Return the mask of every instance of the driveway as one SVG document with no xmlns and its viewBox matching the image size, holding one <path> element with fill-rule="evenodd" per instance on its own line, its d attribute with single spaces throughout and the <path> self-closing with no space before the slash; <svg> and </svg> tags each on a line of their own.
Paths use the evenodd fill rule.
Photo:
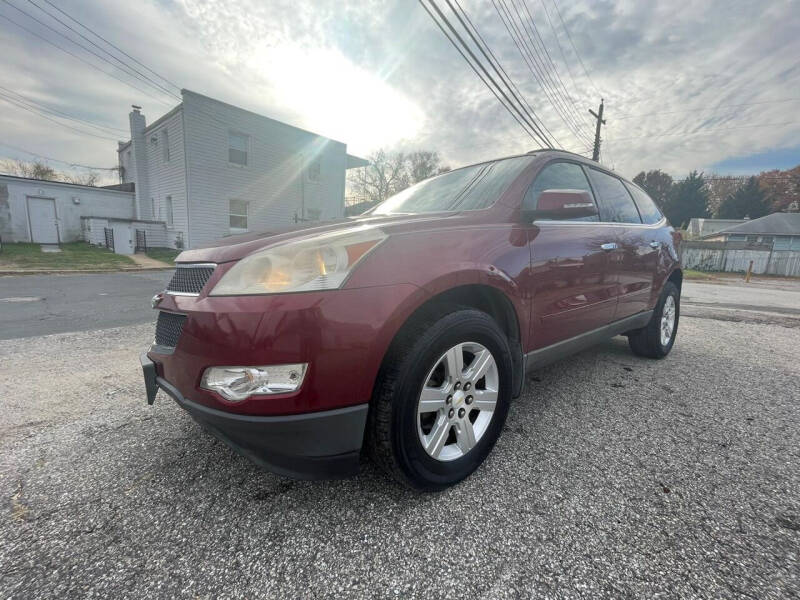
<svg viewBox="0 0 800 600">
<path fill-rule="evenodd" d="M 797 329 L 781 325 L 729 320 L 683 316 L 677 343 L 669 358 L 657 362 L 632 356 L 622 337 L 534 373 L 523 396 L 513 404 L 503 435 L 485 465 L 463 483 L 443 493 L 420 495 L 399 487 L 365 461 L 360 477 L 334 482 L 295 482 L 265 473 L 206 434 L 162 393 L 151 408 L 146 405 L 136 355 L 152 338 L 151 324 L 10 340 L 0 345 L 0 452 L 0 493 L 6 499 L 0 522 L 0 589 L 3 597 L 250 598 L 500 598 L 541 597 L 574 598 L 624 597 L 785 598 L 800 594 L 800 370 Z"/>
</svg>

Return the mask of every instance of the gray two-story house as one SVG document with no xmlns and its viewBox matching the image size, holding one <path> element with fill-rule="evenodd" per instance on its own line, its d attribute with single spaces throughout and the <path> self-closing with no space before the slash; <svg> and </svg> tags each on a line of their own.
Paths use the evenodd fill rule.
<svg viewBox="0 0 800 600">
<path fill-rule="evenodd" d="M 199 247 L 230 234 L 263 230 L 303 221 L 330 220 L 344 215 L 345 174 L 347 169 L 366 165 L 366 161 L 347 154 L 345 144 L 187 90 L 182 90 L 182 103 L 148 126 L 139 106 L 130 113 L 131 140 L 118 146 L 119 163 L 123 182 L 135 182 L 135 218 L 145 220 L 163 221 L 167 224 L 168 244 L 185 248 Z"/>
</svg>

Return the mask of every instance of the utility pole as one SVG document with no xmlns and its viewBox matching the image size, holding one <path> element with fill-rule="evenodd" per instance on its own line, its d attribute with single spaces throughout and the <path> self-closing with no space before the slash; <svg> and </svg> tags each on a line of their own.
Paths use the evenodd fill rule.
<svg viewBox="0 0 800 600">
<path fill-rule="evenodd" d="M 598 113 L 596 113 L 590 109 L 588 112 L 597 120 L 592 159 L 596 162 L 599 161 L 600 147 L 601 140 L 600 137 L 601 125 L 607 124 L 603 118 L 604 104 L 602 97 L 601 102 L 599 106 Z"/>
</svg>

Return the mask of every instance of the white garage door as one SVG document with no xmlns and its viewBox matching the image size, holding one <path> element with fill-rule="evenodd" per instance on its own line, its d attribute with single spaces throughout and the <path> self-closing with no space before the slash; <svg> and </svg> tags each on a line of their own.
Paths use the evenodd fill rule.
<svg viewBox="0 0 800 600">
<path fill-rule="evenodd" d="M 54 244 L 59 244 L 59 239 L 56 219 L 55 200 L 50 198 L 40 198 L 28 197 L 28 210 L 30 222 L 32 241 L 37 243 Z"/>
</svg>

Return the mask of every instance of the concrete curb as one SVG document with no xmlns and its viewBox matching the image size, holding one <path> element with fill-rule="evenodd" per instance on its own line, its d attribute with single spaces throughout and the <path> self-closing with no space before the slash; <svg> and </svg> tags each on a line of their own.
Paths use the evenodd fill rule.
<svg viewBox="0 0 800 600">
<path fill-rule="evenodd" d="M 37 275 L 58 275 L 81 274 L 112 273 L 135 273 L 173 270 L 176 267 L 148 267 L 124 269 L 81 269 L 59 270 L 54 269 L 26 270 L 0 270 L 0 276 Z"/>
</svg>

